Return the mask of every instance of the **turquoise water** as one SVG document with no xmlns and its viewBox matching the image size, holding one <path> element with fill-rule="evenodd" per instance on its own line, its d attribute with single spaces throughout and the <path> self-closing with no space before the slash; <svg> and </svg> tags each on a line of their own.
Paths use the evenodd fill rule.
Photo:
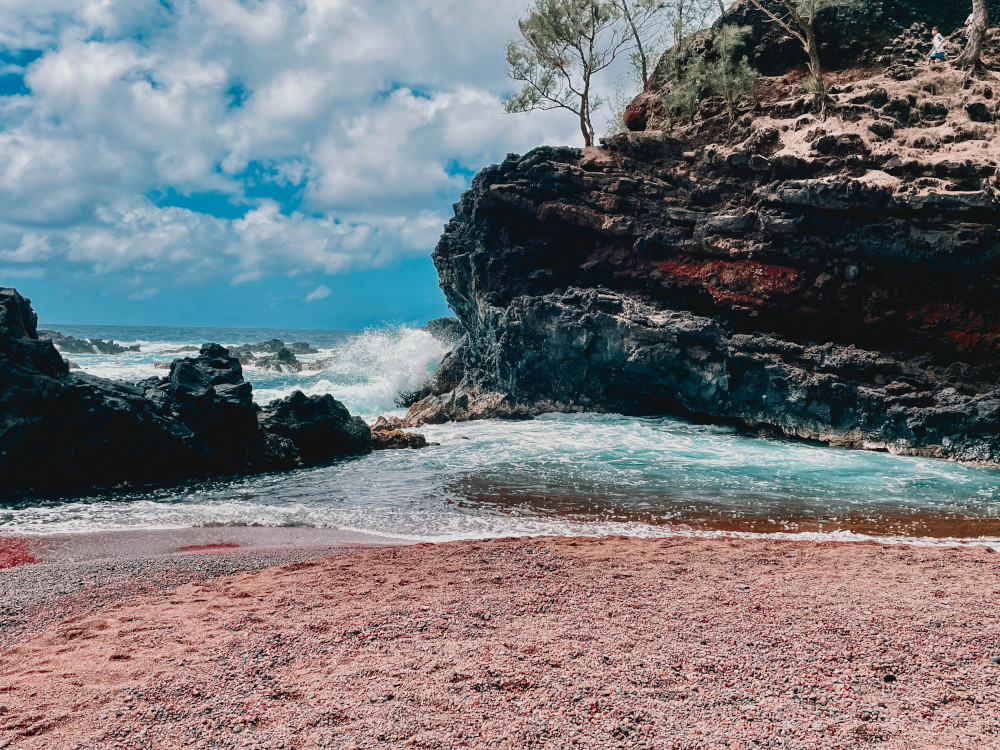
<svg viewBox="0 0 1000 750">
<path fill-rule="evenodd" d="M 747 436 L 731 428 L 692 424 L 676 418 L 632 418 L 615 415 L 549 415 L 527 422 L 484 421 L 422 428 L 428 439 L 441 444 L 421 451 L 387 451 L 311 469 L 123 495 L 81 497 L 0 508 L 0 531 L 18 534 L 239 524 L 332 527 L 427 541 L 503 535 L 620 533 L 634 535 L 742 533 L 794 535 L 807 538 L 968 539 L 1000 543 L 1000 471 L 951 463 Z M 272 338 L 308 341 L 322 351 L 313 357 L 321 371 L 288 376 L 247 369 L 260 400 L 285 395 L 297 386 L 308 392 L 330 392 L 367 419 L 393 411 L 396 392 L 420 386 L 445 349 L 424 331 L 403 328 L 368 332 L 256 331 L 168 329 L 96 329 L 62 326 L 63 333 L 141 343 L 145 351 L 134 355 L 72 357 L 83 369 L 106 376 L 138 379 L 157 372 L 155 365 L 171 347 L 212 340 L 235 344 Z"/>
</svg>

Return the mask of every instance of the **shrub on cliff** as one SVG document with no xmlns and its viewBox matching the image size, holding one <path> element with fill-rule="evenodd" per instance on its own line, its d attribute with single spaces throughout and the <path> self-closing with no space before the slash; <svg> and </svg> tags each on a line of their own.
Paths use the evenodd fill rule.
<svg viewBox="0 0 1000 750">
<path fill-rule="evenodd" d="M 745 45 L 745 41 L 750 32 L 748 27 L 722 25 L 716 29 L 711 38 L 711 55 L 704 49 L 697 52 L 690 52 L 679 67 L 667 67 L 667 71 L 673 71 L 675 77 L 666 83 L 662 99 L 664 110 L 672 120 L 692 120 L 704 98 L 711 95 L 717 95 L 723 100 L 730 123 L 735 121 L 739 106 L 753 95 L 759 73 L 752 66 L 746 56 L 737 54 Z"/>
</svg>

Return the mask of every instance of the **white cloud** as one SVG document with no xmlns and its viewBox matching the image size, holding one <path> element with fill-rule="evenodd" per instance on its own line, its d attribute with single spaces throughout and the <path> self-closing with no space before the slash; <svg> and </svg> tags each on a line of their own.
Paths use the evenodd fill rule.
<svg viewBox="0 0 1000 750">
<path fill-rule="evenodd" d="M 302 277 L 382 267 L 431 250 L 470 170 L 542 143 L 573 143 L 579 138 L 573 118 L 557 112 L 515 117 L 502 113 L 500 98 L 511 87 L 504 74 L 503 47 L 529 0 L 303 0 L 299 2 L 215 0 L 6 0 L 0 8 L 0 43 L 9 49 L 39 48 L 45 52 L 22 69 L 31 96 L 0 97 L 0 262 L 25 274 L 41 269 L 69 274 L 99 274 L 135 295 L 152 295 L 164 285 L 224 281 L 238 283 L 275 276 Z M 212 207 L 228 198 L 233 206 L 248 207 L 240 219 Z M 155 205 L 156 196 L 172 196 L 173 205 Z"/>
<path fill-rule="evenodd" d="M 332 290 L 328 287 L 324 285 L 320 285 L 306 296 L 305 301 L 310 302 L 322 300 L 328 297 L 332 294 Z"/>
</svg>

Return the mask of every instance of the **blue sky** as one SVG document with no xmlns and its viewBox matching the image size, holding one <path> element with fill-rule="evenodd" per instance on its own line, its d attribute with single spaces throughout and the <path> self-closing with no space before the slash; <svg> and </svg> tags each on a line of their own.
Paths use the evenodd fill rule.
<svg viewBox="0 0 1000 750">
<path fill-rule="evenodd" d="M 564 113 L 503 114 L 500 99 L 511 90 L 502 59 L 505 45 L 529 0 L 6 0 L 0 8 L 0 285 L 17 287 L 33 300 L 43 322 L 350 328 L 422 320 L 448 313 L 429 257 L 454 202 L 480 167 L 543 143 L 577 143 L 576 122 Z"/>
</svg>

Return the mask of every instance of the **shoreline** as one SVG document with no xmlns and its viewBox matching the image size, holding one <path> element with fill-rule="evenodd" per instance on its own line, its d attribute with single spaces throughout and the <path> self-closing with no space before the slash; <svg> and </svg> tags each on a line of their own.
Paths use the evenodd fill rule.
<svg viewBox="0 0 1000 750">
<path fill-rule="evenodd" d="M 223 572 L 204 565 L 236 565 L 248 550 L 160 555 L 188 566 L 189 579 L 145 587 L 142 580 L 162 571 L 130 567 L 110 557 L 55 561 L 0 572 L 0 581 L 46 570 L 74 572 L 84 564 L 133 580 L 88 600 L 62 599 L 58 612 L 0 654 L 0 740 L 18 748 L 335 747 L 742 747 L 753 740 L 775 747 L 863 747 L 875 742 L 885 749 L 979 746 L 1000 733 L 1000 627 L 994 614 L 1000 576 L 997 554 L 986 547 L 927 547 L 769 540 L 542 537 L 406 545 L 260 548 L 250 552 L 272 566 Z"/>
</svg>

